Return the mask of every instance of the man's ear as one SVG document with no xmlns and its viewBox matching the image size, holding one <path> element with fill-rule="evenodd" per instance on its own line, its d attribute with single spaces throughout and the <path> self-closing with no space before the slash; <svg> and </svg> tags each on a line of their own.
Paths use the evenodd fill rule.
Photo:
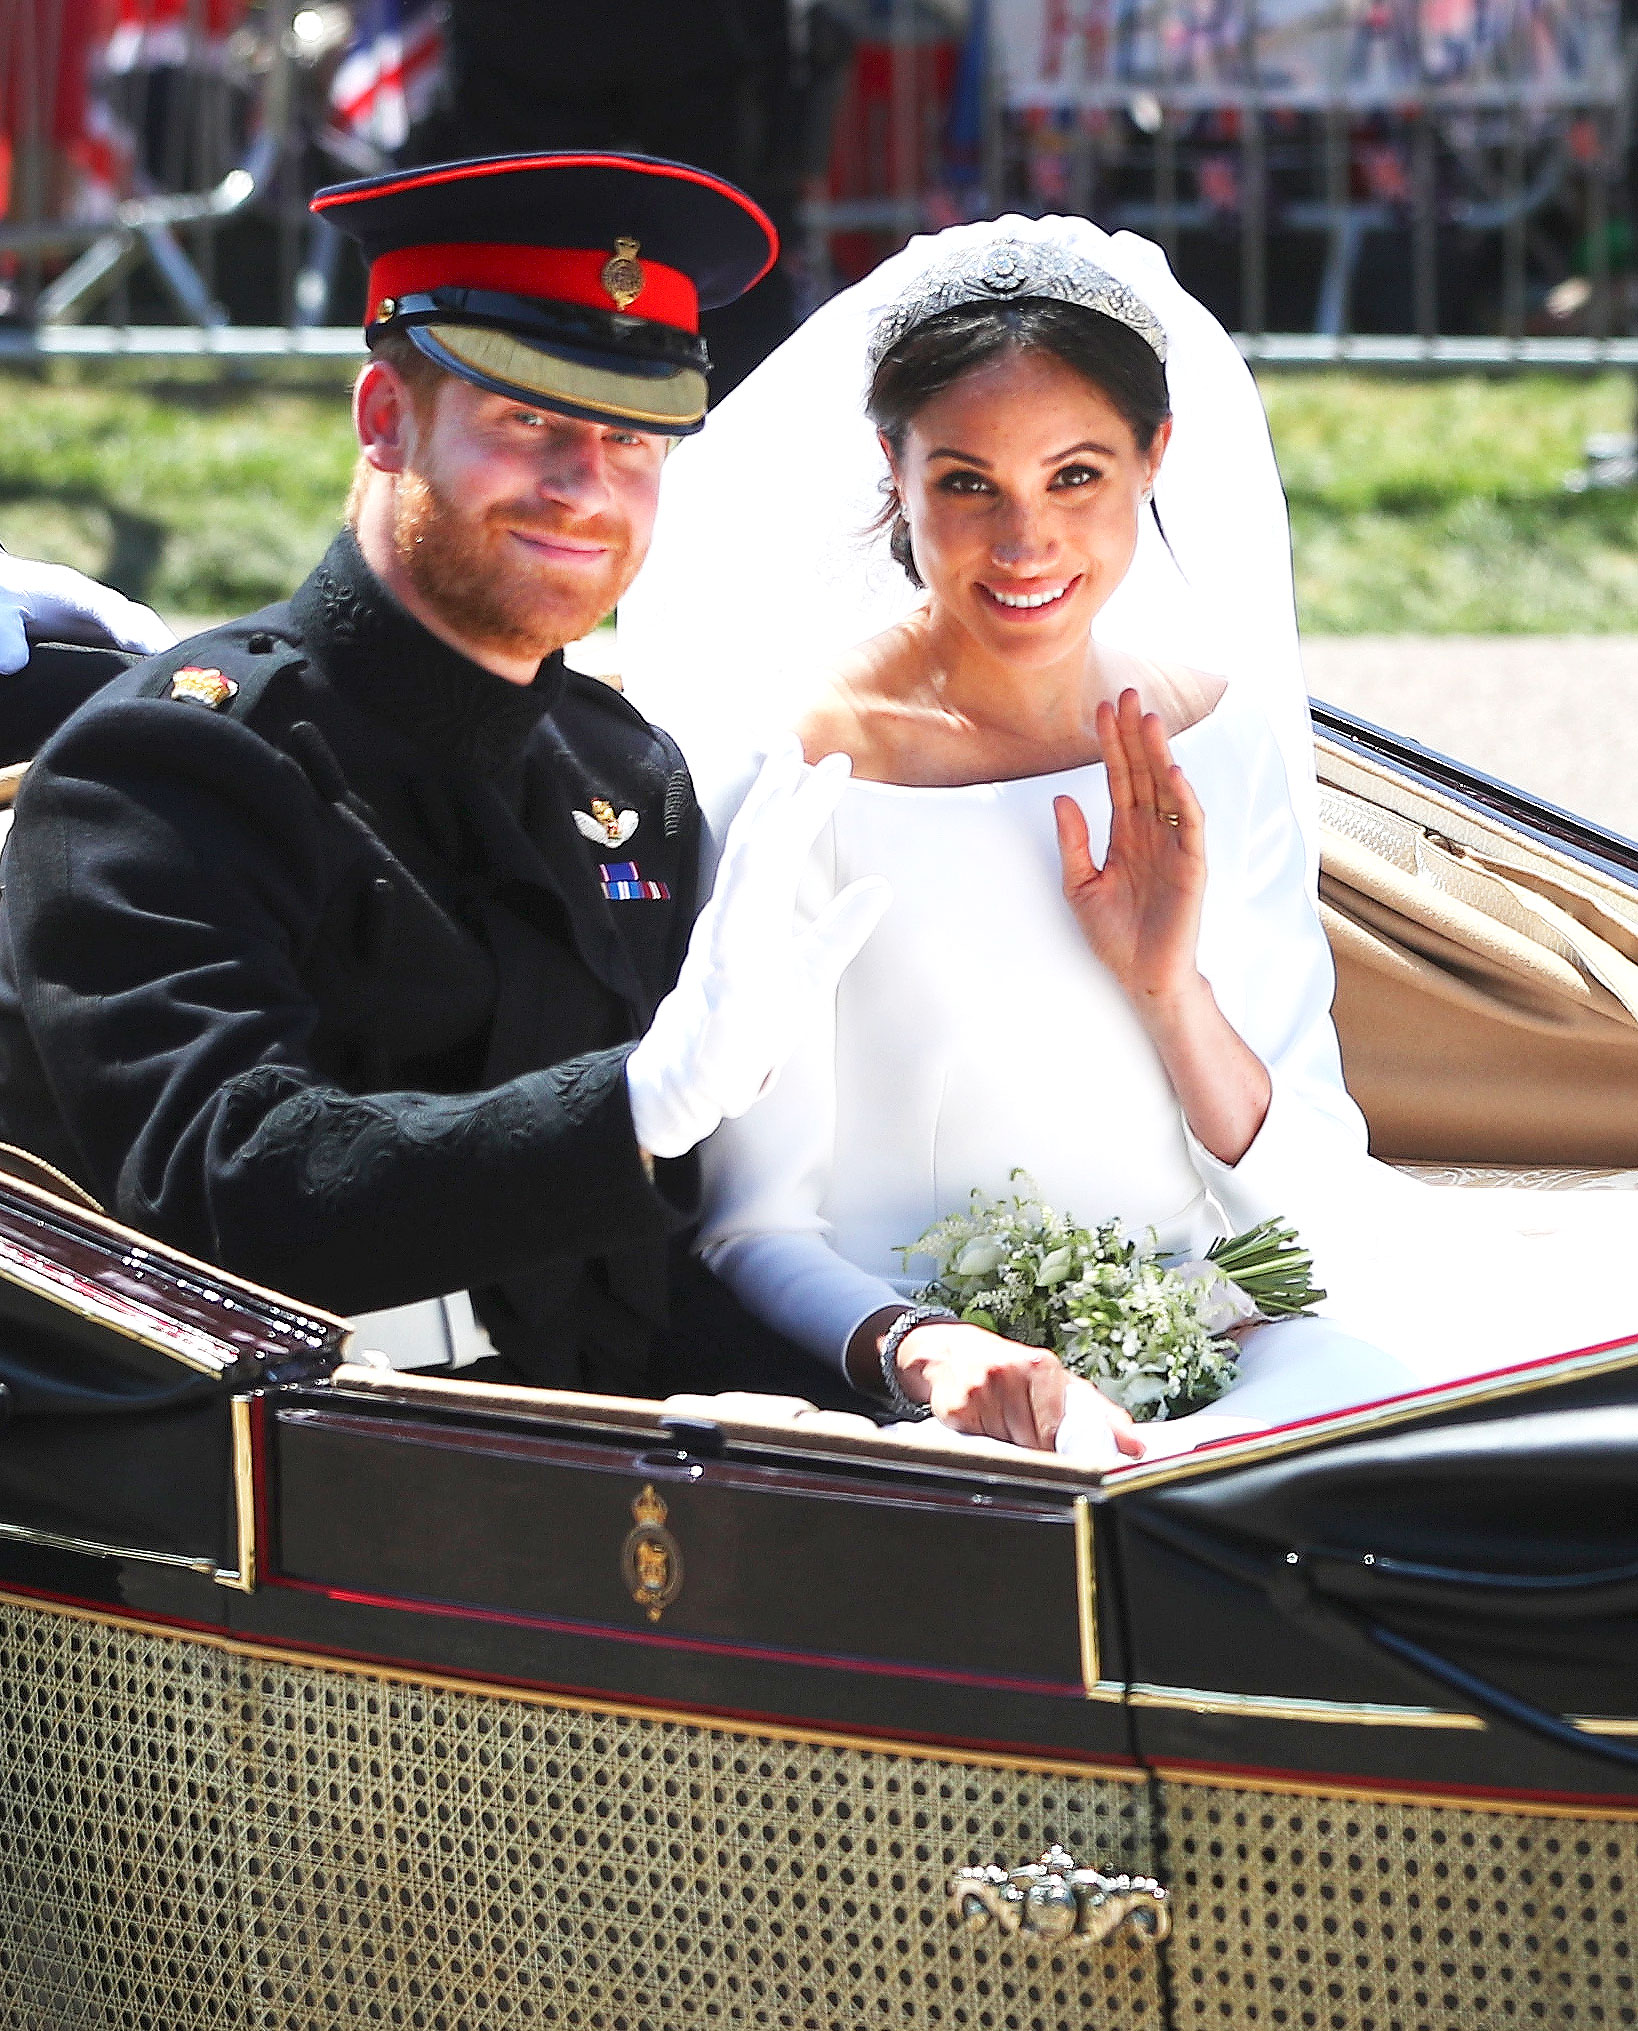
<svg viewBox="0 0 1638 2031">
<path fill-rule="evenodd" d="M 380 358 L 372 358 L 360 372 L 353 394 L 354 425 L 364 460 L 379 471 L 395 473 L 405 470 L 413 450 L 416 432 L 415 410 L 407 383 L 392 365 Z"/>
</svg>

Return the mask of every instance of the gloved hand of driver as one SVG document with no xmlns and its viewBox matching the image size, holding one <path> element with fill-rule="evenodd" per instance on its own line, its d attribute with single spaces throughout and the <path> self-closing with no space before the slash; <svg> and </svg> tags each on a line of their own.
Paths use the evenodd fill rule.
<svg viewBox="0 0 1638 2031">
<path fill-rule="evenodd" d="M 808 768 L 795 738 L 770 754 L 728 833 L 712 896 L 696 923 L 676 987 L 659 1005 L 650 1028 L 627 1059 L 626 1080 L 638 1143 L 655 1157 L 678 1157 L 698 1144 L 724 1120 L 743 1114 L 764 1091 L 797 1044 L 808 1019 L 832 998 L 839 978 L 879 922 L 892 897 L 886 878 L 869 875 L 843 889 L 810 925 L 797 921 L 797 890 L 810 850 L 840 799 L 852 767 L 846 755 L 833 755 Z"/>
<path fill-rule="evenodd" d="M 0 550 L 0 675 L 12 675 L 26 667 L 30 653 L 27 629 L 38 639 L 59 639 L 76 642 L 101 642 L 145 656 L 172 646 L 178 638 L 152 610 L 66 567 L 16 558 Z"/>
</svg>

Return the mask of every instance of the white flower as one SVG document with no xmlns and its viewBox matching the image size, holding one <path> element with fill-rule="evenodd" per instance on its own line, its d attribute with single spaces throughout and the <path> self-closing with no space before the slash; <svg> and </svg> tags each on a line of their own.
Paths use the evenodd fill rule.
<svg viewBox="0 0 1638 2031">
<path fill-rule="evenodd" d="M 979 1277 L 989 1275 L 1001 1267 L 1007 1259 L 1008 1249 L 1005 1242 L 995 1236 L 980 1236 L 968 1242 L 952 1266 L 953 1274 L 964 1277 Z"/>
<path fill-rule="evenodd" d="M 1165 1420 L 1220 1397 L 1236 1377 L 1237 1347 L 1219 1334 L 1246 1317 L 1247 1303 L 1239 1287 L 1241 1271 L 1271 1274 L 1290 1305 L 1292 1236 L 1270 1223 L 1224 1245 L 1241 1251 L 1236 1267 L 1214 1261 L 1174 1264 L 1161 1257 L 1152 1228 L 1130 1236 L 1114 1217 L 1089 1229 L 1046 1207 L 1025 1173 L 1013 1173 L 1014 1194 L 997 1200 L 975 1189 L 968 1212 L 944 1217 L 901 1253 L 930 1256 L 938 1274 L 919 1294 L 1027 1345 L 1054 1348 L 1070 1373 L 1085 1378 L 1141 1419 Z"/>
<path fill-rule="evenodd" d="M 1074 1268 L 1075 1250 L 1069 1246 L 1061 1246 L 1046 1256 L 1036 1273 L 1034 1283 L 1037 1288 L 1045 1288 L 1067 1281 Z"/>
<path fill-rule="evenodd" d="M 1213 1336 L 1225 1335 L 1233 1328 L 1255 1322 L 1261 1318 L 1257 1305 L 1239 1286 L 1216 1272 L 1214 1266 L 1206 1263 L 1197 1278 L 1193 1274 L 1195 1265 L 1176 1265 L 1180 1274 L 1188 1275 L 1198 1286 L 1198 1315 L 1205 1330 Z"/>
<path fill-rule="evenodd" d="M 1138 1372 L 1118 1377 L 1106 1378 L 1101 1384 L 1103 1391 L 1132 1413 L 1159 1403 L 1169 1394 L 1164 1376 Z"/>
</svg>

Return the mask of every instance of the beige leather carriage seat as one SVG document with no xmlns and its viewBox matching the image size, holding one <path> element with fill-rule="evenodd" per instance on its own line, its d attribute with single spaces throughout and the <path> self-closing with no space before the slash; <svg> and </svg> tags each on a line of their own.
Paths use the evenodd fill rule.
<svg viewBox="0 0 1638 2031">
<path fill-rule="evenodd" d="M 1374 1154 L 1450 1182 L 1638 1186 L 1638 891 L 1432 791 L 1410 785 L 1384 766 L 1346 752 L 1322 737 L 1316 743 L 1321 823 L 1321 911 L 1339 971 L 1335 1010 L 1348 1084 L 1367 1116 Z"/>
</svg>

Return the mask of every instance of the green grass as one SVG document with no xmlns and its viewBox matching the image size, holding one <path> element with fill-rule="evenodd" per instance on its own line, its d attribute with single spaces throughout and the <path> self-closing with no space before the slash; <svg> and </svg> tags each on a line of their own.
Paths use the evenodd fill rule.
<svg viewBox="0 0 1638 2031">
<path fill-rule="evenodd" d="M 1635 389 L 1630 377 L 1400 380 L 1348 375 L 1269 375 L 1261 383 L 1291 508 L 1300 613 L 1307 630 L 1334 633 L 1573 633 L 1638 631 L 1638 488 L 1575 494 L 1564 491 L 1564 476 L 1580 465 L 1587 434 L 1631 428 Z"/>
<path fill-rule="evenodd" d="M 1629 428 L 1635 395 L 1630 377 L 1404 380 L 1292 372 L 1265 376 L 1263 390 L 1291 502 L 1302 622 L 1312 632 L 1638 632 L 1638 488 L 1575 496 L 1562 488 L 1590 431 Z M 321 553 L 338 523 L 354 455 L 342 377 L 333 371 L 269 383 L 177 379 L 156 388 L 129 368 L 78 369 L 53 379 L 0 375 L 0 540 L 15 552 L 53 557 L 106 577 L 177 619 L 240 613 L 287 593 Z"/>
<path fill-rule="evenodd" d="M 183 381 L 153 390 L 121 377 L 54 385 L 12 374 L 0 379 L 0 539 L 12 552 L 47 556 L 105 577 L 174 618 L 218 617 L 246 611 L 286 595 L 310 570 L 339 525 L 355 452 L 344 382 L 308 387 Z"/>
</svg>

